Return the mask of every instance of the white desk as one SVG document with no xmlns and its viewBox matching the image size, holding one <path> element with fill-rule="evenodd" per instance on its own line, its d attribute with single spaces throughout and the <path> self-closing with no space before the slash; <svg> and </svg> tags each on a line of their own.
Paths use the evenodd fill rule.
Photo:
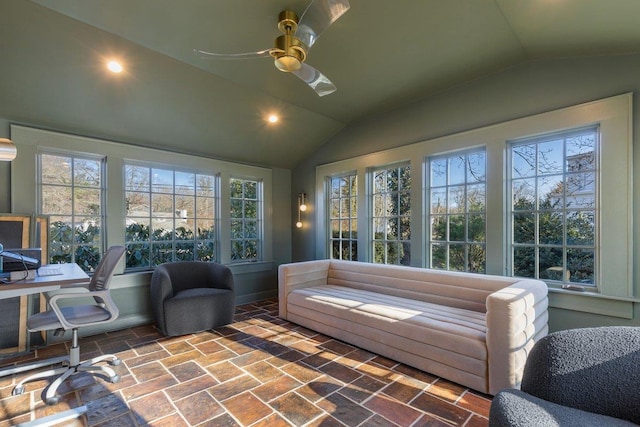
<svg viewBox="0 0 640 427">
<path fill-rule="evenodd" d="M 10 284 L 0 284 L 0 299 L 16 297 L 52 291 L 59 289 L 63 287 L 89 281 L 89 277 L 76 263 L 59 264 L 51 265 L 51 267 L 59 268 L 62 274 L 58 275 L 42 276 L 37 276 L 33 279 L 20 280 Z"/>
</svg>

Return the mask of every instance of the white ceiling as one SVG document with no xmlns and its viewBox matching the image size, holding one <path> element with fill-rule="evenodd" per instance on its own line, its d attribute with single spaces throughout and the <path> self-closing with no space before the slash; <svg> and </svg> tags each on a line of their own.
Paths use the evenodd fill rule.
<svg viewBox="0 0 640 427">
<path fill-rule="evenodd" d="M 284 9 L 295 10 L 300 16 L 309 0 L 32 0 L 50 10 L 40 9 L 41 18 L 56 26 L 64 43 L 64 31 L 81 32 L 86 44 L 99 39 L 104 47 L 102 34 L 109 33 L 135 45 L 124 60 L 130 67 L 127 72 L 141 85 L 152 85 L 152 77 L 143 77 L 157 56 L 132 55 L 142 47 L 179 62 L 170 64 L 172 76 L 178 86 L 187 84 L 194 108 L 207 112 L 212 121 L 197 114 L 183 118 L 187 122 L 177 126 L 185 138 L 174 149 L 270 166 L 293 167 L 342 128 L 372 114 L 379 114 L 457 85 L 526 61 L 552 57 L 623 54 L 640 51 L 640 0 L 351 0 L 351 9 L 324 33 L 310 51 L 307 62 L 328 76 L 338 88 L 337 92 L 321 98 L 296 77 L 277 71 L 269 58 L 238 61 L 204 60 L 193 54 L 193 48 L 222 53 L 246 52 L 269 48 L 279 33 L 276 26 L 278 13 Z M 268 129 L 252 110 L 267 111 L 276 109 L 284 115 L 280 130 Z M 171 116 L 172 105 L 167 105 L 168 112 L 159 111 L 153 95 L 136 99 L 136 110 L 147 109 L 161 120 Z M 144 144 L 149 143 L 142 130 L 118 117 L 129 132 L 115 136 Z M 10 0 L 13 16 L 0 25 L 11 24 L 33 10 L 23 5 L 24 0 Z M 166 130 L 151 137 L 161 146 L 170 146 L 176 137 L 162 139 L 172 131 Z M 20 48 L 38 50 L 43 40 L 20 40 Z M 165 84 L 155 88 L 173 99 L 178 96 Z M 52 19 L 51 10 L 66 16 L 62 19 Z M 89 25 L 78 27 L 68 17 Z M 29 19 L 23 25 L 36 25 L 37 20 Z M 211 140 L 229 142 L 216 146 Z"/>
</svg>

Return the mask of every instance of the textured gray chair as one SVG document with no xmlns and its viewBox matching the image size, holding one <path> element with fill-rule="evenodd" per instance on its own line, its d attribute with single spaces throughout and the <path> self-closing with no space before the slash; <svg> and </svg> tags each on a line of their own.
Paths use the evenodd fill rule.
<svg viewBox="0 0 640 427">
<path fill-rule="evenodd" d="M 162 333 L 168 336 L 177 336 L 211 329 L 231 323 L 233 319 L 235 310 L 235 295 L 233 275 L 228 267 L 214 262 L 192 261 L 183 261 L 162 264 L 156 267 L 152 276 L 150 289 L 151 293 L 151 304 L 158 327 Z"/>
<path fill-rule="evenodd" d="M 110 365 L 115 366 L 120 364 L 120 359 L 114 355 L 107 354 L 81 362 L 78 335 L 79 328 L 111 322 L 118 318 L 119 312 L 109 293 L 109 286 L 116 267 L 125 252 L 125 246 L 113 246 L 105 253 L 86 288 L 73 289 L 69 292 L 55 294 L 47 301 L 52 309 L 30 316 L 27 320 L 27 329 L 31 332 L 54 330 L 58 334 L 68 330 L 72 330 L 72 344 L 70 350 L 69 357 L 63 362 L 66 366 L 36 373 L 22 380 L 14 388 L 11 394 L 16 395 L 24 394 L 24 383 L 37 379 L 59 375 L 47 388 L 44 400 L 47 404 L 52 405 L 58 402 L 59 398 L 56 394 L 57 389 L 67 378 L 80 372 L 88 372 L 96 374 L 105 374 L 113 384 L 121 378 L 109 367 L 95 364 L 106 360 Z M 81 298 L 93 297 L 95 304 L 76 304 L 58 305 L 61 301 Z"/>
<path fill-rule="evenodd" d="M 515 426 L 534 426 L 538 427 L 571 426 L 581 427 L 596 426 L 631 426 L 640 424 L 640 327 L 600 327 L 568 330 L 552 333 L 538 341 L 534 346 L 526 362 L 520 390 L 501 390 L 494 398 L 491 405 L 489 423 L 490 427 Z"/>
</svg>

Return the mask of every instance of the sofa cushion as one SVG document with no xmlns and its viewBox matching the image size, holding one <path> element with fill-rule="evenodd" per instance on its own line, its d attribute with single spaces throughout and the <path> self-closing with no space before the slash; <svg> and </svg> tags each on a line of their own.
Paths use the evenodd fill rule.
<svg viewBox="0 0 640 427">
<path fill-rule="evenodd" d="M 365 325 L 371 329 L 371 334 L 378 330 L 394 335 L 405 337 L 415 341 L 417 349 L 420 342 L 442 349 L 442 362 L 446 362 L 452 352 L 482 361 L 487 361 L 485 314 L 474 311 L 382 294 L 376 292 L 331 285 L 324 285 L 295 290 L 288 296 L 289 312 L 308 317 L 314 312 L 338 318 L 344 321 Z"/>
</svg>

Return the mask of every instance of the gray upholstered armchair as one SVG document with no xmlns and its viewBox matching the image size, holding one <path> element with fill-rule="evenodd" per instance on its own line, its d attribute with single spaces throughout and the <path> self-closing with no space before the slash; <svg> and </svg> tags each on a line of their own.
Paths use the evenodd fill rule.
<svg viewBox="0 0 640 427">
<path fill-rule="evenodd" d="M 570 426 L 582 427 L 593 426 L 631 426 L 640 424 L 640 327 L 601 327 L 568 330 L 552 333 L 538 341 L 534 346 L 526 362 L 520 390 L 503 390 L 496 394 L 491 405 L 489 427 L 516 426 L 534 426 L 539 427 Z"/>
<path fill-rule="evenodd" d="M 173 336 L 188 334 L 210 329 L 232 323 L 235 309 L 235 296 L 233 276 L 229 268 L 218 263 L 197 261 L 183 261 L 162 264 L 156 267 L 153 273 L 150 286 L 152 307 L 158 327 L 163 334 Z"/>
</svg>

